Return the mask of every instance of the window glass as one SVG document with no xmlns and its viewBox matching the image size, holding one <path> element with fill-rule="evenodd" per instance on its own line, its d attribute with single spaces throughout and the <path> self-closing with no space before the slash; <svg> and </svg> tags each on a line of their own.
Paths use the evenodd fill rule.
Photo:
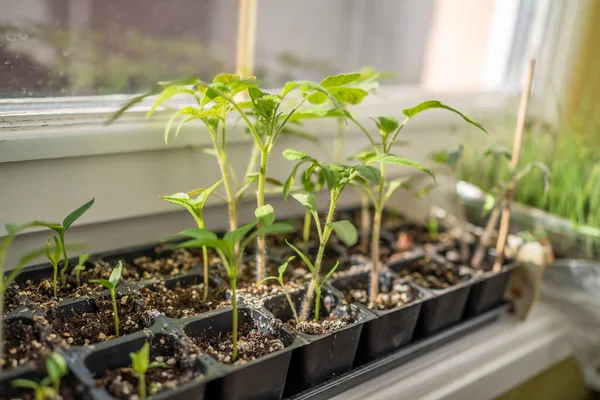
<svg viewBox="0 0 600 400">
<path fill-rule="evenodd" d="M 196 75 L 207 78 L 223 70 L 233 70 L 237 30 L 238 0 L 28 0 L 0 0 L 0 98 L 93 95 L 141 92 L 158 81 Z"/>
</svg>

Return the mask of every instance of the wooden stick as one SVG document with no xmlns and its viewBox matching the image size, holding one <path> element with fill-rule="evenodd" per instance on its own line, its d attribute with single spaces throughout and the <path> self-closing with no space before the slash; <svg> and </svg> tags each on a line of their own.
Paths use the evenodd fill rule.
<svg viewBox="0 0 600 400">
<path fill-rule="evenodd" d="M 240 0 L 238 19 L 238 32 L 237 39 L 236 62 L 236 74 L 242 77 L 247 77 L 253 75 L 254 65 L 254 60 L 256 33 L 257 0 Z"/>
<path fill-rule="evenodd" d="M 530 62 L 526 86 L 522 94 L 516 128 L 510 167 L 511 171 L 515 170 L 519 163 L 520 153 L 525 126 L 529 101 L 531 92 L 535 67 L 535 59 L 532 59 Z M 515 188 L 515 181 L 508 181 L 506 195 L 504 200 L 496 251 L 496 259 L 492 270 L 497 273 L 501 271 L 504 254 L 510 223 L 510 210 L 514 196 Z"/>
<path fill-rule="evenodd" d="M 475 252 L 473 257 L 471 261 L 471 267 L 474 269 L 478 269 L 483 259 L 484 254 L 491 236 L 495 229 L 499 219 L 500 215 L 500 208 L 495 206 L 489 218 L 483 233 L 479 241 Z"/>
</svg>

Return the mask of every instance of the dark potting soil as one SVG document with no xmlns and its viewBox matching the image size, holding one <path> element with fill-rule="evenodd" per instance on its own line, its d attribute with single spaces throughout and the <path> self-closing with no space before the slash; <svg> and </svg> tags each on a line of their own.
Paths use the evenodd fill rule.
<svg viewBox="0 0 600 400">
<path fill-rule="evenodd" d="M 284 323 L 304 334 L 311 335 L 321 335 L 337 331 L 355 322 L 357 320 L 350 314 L 340 316 L 334 313 L 324 316 L 322 312 L 318 322 L 311 318 L 310 320 L 298 322 L 293 318 Z"/>
<path fill-rule="evenodd" d="M 43 365 L 47 356 L 57 349 L 66 346 L 65 340 L 52 332 L 46 335 L 42 332 L 47 328 L 47 322 L 41 317 L 35 316 L 32 325 L 30 320 L 18 319 L 12 319 L 6 322 L 4 326 L 4 349 L 5 355 L 4 359 L 0 359 L 0 366 L 8 368 L 13 368 L 31 362 L 35 362 Z"/>
<path fill-rule="evenodd" d="M 161 336 L 152 338 L 151 355 L 149 360 L 167 364 L 166 368 L 162 366 L 149 369 L 146 374 L 146 391 L 148 396 L 167 390 L 173 389 L 202 375 L 202 371 L 196 367 L 196 352 L 193 346 L 186 346 L 171 336 Z M 107 371 L 95 377 L 97 387 L 103 387 L 114 397 L 120 399 L 138 399 L 138 375 L 130 366 L 114 370 Z"/>
<path fill-rule="evenodd" d="M 24 296 L 20 295 L 18 286 L 14 283 L 7 287 L 4 296 L 4 314 L 14 310 L 20 306 L 22 301 L 24 300 Z"/>
<path fill-rule="evenodd" d="M 403 265 L 401 270 L 396 271 L 400 276 L 409 278 L 417 284 L 423 287 L 433 289 L 445 289 L 460 283 L 470 278 L 472 273 L 466 267 L 448 262 L 441 264 L 432 262 L 431 258 L 425 257 L 420 259 L 410 261 Z"/>
<path fill-rule="evenodd" d="M 168 288 L 162 283 L 158 283 L 149 288 L 142 288 L 138 292 L 144 298 L 147 309 L 154 309 L 172 318 L 186 318 L 197 314 L 219 309 L 231 303 L 226 298 L 226 287 L 222 286 L 214 287 L 209 287 L 207 300 L 204 300 L 204 283 L 187 286 L 178 285 L 173 288 Z"/>
<path fill-rule="evenodd" d="M 274 335 L 268 335 L 261 332 L 254 326 L 250 324 L 244 324 L 239 327 L 238 338 L 238 357 L 234 364 L 244 364 L 249 361 L 254 360 L 262 356 L 284 349 L 285 345 L 281 339 Z M 220 362 L 228 364 L 233 364 L 232 355 L 233 345 L 232 332 L 218 334 L 210 338 L 200 337 L 194 337 L 193 340 L 201 351 L 209 355 Z"/>
<path fill-rule="evenodd" d="M 74 389 L 69 387 L 66 383 L 62 383 L 59 391 L 59 395 L 57 400 L 74 400 L 78 398 L 76 394 Z M 22 394 L 17 397 L 11 397 L 10 400 L 36 400 L 34 392 L 30 391 Z M 54 399 L 54 397 L 51 398 Z M 46 397 L 49 398 L 51 397 Z"/>
<path fill-rule="evenodd" d="M 389 310 L 399 307 L 416 300 L 415 292 L 411 287 L 404 283 L 399 282 L 395 282 L 391 289 L 380 284 L 380 292 L 377 296 L 373 305 L 369 308 L 377 310 Z M 369 307 L 369 293 L 370 283 L 366 281 L 359 281 L 352 287 L 348 287 L 341 290 L 347 303 L 357 302 Z"/>
<path fill-rule="evenodd" d="M 68 317 L 59 318 L 54 315 L 50 316 L 52 331 L 58 335 L 64 338 L 69 345 L 85 345 L 93 343 L 106 341 L 115 337 L 115 331 L 112 300 L 96 300 L 97 311 L 86 313 L 75 313 Z M 152 319 L 141 298 L 130 294 L 117 299 L 117 305 L 120 335 L 123 335 L 139 331 L 151 325 Z M 54 309 L 50 313 L 55 314 Z"/>
</svg>

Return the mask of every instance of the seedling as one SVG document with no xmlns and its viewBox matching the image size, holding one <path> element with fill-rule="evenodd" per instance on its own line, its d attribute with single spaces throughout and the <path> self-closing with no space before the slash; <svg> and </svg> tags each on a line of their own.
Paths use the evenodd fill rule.
<svg viewBox="0 0 600 400">
<path fill-rule="evenodd" d="M 256 284 L 259 285 L 269 280 L 274 280 L 278 282 L 281 286 L 284 293 L 289 304 L 293 314 L 296 321 L 299 321 L 298 315 L 294 303 L 291 298 L 283 280 L 283 276 L 290 262 L 294 260 L 296 256 L 290 256 L 287 261 L 279 266 L 278 271 L 278 276 L 271 276 L 263 279 Z"/>
<path fill-rule="evenodd" d="M 63 266 L 60 271 L 61 285 L 65 286 L 65 273 L 67 270 L 69 262 L 67 252 L 67 247 L 65 241 L 65 234 L 69 227 L 87 211 L 94 203 L 94 198 L 71 213 L 64 219 L 62 223 L 34 221 L 34 225 L 39 226 L 44 226 L 56 232 L 63 252 Z"/>
<path fill-rule="evenodd" d="M 148 370 L 154 368 L 160 367 L 167 368 L 167 364 L 163 362 L 149 362 L 150 352 L 150 347 L 148 342 L 145 342 L 143 346 L 136 352 L 130 353 L 130 357 L 132 361 L 132 369 L 137 373 L 138 377 L 138 394 L 140 398 L 146 398 L 146 384 L 145 375 Z"/>
<path fill-rule="evenodd" d="M 86 269 L 85 264 L 90 256 L 86 253 L 82 253 L 79 257 L 77 265 L 73 268 L 72 274 L 75 274 L 77 286 L 81 286 L 80 277 L 80 273 Z"/>
<path fill-rule="evenodd" d="M 391 151 L 400 132 L 411 118 L 424 111 L 432 109 L 444 109 L 459 115 L 467 122 L 487 133 L 481 124 L 465 114 L 437 100 L 428 100 L 414 107 L 402 110 L 405 118 L 401 124 L 396 118 L 387 116 L 379 116 L 374 120 L 378 129 L 379 137 L 377 141 L 359 121 L 346 111 L 346 116 L 364 133 L 371 145 L 371 150 L 362 152 L 355 157 L 362 160 L 365 164 L 370 166 L 378 164 L 381 178 L 374 187 L 364 181 L 362 186 L 373 202 L 375 212 L 373 219 L 371 241 L 371 255 L 372 263 L 370 296 L 371 305 L 379 292 L 378 276 L 379 266 L 379 240 L 383 210 L 387 202 L 395 190 L 402 186 L 403 180 L 386 181 L 386 165 L 396 165 L 408 167 L 419 170 L 428 174 L 435 180 L 435 175 L 433 171 L 417 162 L 392 154 Z"/>
<path fill-rule="evenodd" d="M 274 210 L 272 206 L 268 204 L 255 210 L 256 219 L 249 223 L 227 233 L 221 238 L 209 230 L 197 228 L 189 229 L 179 233 L 174 237 L 186 237 L 192 239 L 176 246 L 180 248 L 196 248 L 207 247 L 215 249 L 221 260 L 229 278 L 233 311 L 232 324 L 233 348 L 232 360 L 236 361 L 238 352 L 237 345 L 238 326 L 237 297 L 236 292 L 237 278 L 242 259 L 243 250 L 260 235 L 270 235 L 288 233 L 295 231 L 294 227 L 287 223 L 275 222 Z"/>
<path fill-rule="evenodd" d="M 119 261 L 117 265 L 113 270 L 108 280 L 101 279 L 97 280 L 91 280 L 90 283 L 97 283 L 109 289 L 113 306 L 114 319 L 115 327 L 115 333 L 118 338 L 119 336 L 119 325 L 117 305 L 116 299 L 115 290 L 119 281 L 121 277 L 122 267 L 122 261 Z"/>
<path fill-rule="evenodd" d="M 325 280 L 330 277 L 333 272 L 329 271 L 323 280 L 320 276 L 321 265 L 325 249 L 332 232 L 335 232 L 339 239 L 347 246 L 353 246 L 358 240 L 357 230 L 351 222 L 346 220 L 333 221 L 336 205 L 342 193 L 347 186 L 357 180 L 363 180 L 375 183 L 380 179 L 378 170 L 371 166 L 362 165 L 356 166 L 341 166 L 322 163 L 305 153 L 291 149 L 287 149 L 282 153 L 286 159 L 297 162 L 284 185 L 283 192 L 285 199 L 288 196 L 295 180 L 298 169 L 305 164 L 307 164 L 304 174 L 310 174 L 319 167 L 324 175 L 330 199 L 328 212 L 322 226 L 318 213 L 316 199 L 312 193 L 306 192 L 294 192 L 291 196 L 305 207 L 311 214 L 315 222 L 319 238 L 319 246 L 315 262 L 310 261 L 307 255 L 289 243 L 288 244 L 300 257 L 312 273 L 312 277 L 300 315 L 300 321 L 306 320 L 314 293 L 321 288 Z M 318 321 L 318 311 L 316 317 Z"/>
<path fill-rule="evenodd" d="M 52 398 L 58 398 L 61 380 L 67 375 L 68 371 L 64 358 L 59 353 L 53 352 L 46 360 L 46 368 L 47 376 L 39 382 L 27 379 L 16 379 L 11 381 L 11 385 L 16 388 L 21 388 L 30 389 L 34 391 L 35 400 L 43 400 L 49 397 Z"/>
<path fill-rule="evenodd" d="M 160 198 L 175 204 L 179 204 L 190 212 L 197 224 L 198 228 L 204 229 L 203 208 L 207 200 L 210 195 L 222 181 L 222 179 L 207 189 L 197 189 L 187 193 L 178 193 L 168 196 L 161 196 Z M 204 289 L 203 300 L 206 301 L 208 297 L 209 281 L 208 277 L 209 277 L 208 252 L 206 247 L 202 248 L 203 255 L 204 277 Z M 198 196 L 195 198 L 190 197 L 196 195 Z"/>
<path fill-rule="evenodd" d="M 61 256 L 61 250 L 62 252 L 61 244 L 59 240 L 56 236 L 53 236 L 54 242 L 55 244 L 54 253 L 52 254 L 50 239 L 48 237 L 46 244 L 46 256 L 53 266 L 53 292 L 55 299 L 57 296 L 57 286 L 58 266 Z"/>
</svg>

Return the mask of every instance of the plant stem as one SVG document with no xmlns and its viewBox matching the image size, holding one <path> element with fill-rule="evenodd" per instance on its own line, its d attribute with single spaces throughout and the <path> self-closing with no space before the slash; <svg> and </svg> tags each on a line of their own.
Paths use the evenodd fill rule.
<svg viewBox="0 0 600 400">
<path fill-rule="evenodd" d="M 316 259 L 314 265 L 313 273 L 309 287 L 303 305 L 300 317 L 300 321 L 305 321 L 307 317 L 313 295 L 318 284 L 318 280 L 322 261 L 324 254 L 325 248 L 332 231 L 332 229 L 329 224 L 332 222 L 335 208 L 339 195 L 335 190 L 332 190 L 330 196 L 330 204 L 323 230 Z"/>
<path fill-rule="evenodd" d="M 80 272 L 81 272 L 78 268 L 76 271 L 76 283 L 78 287 L 81 286 L 80 279 Z"/>
<path fill-rule="evenodd" d="M 344 126 L 344 122 L 345 122 L 343 118 L 338 118 L 338 128 L 335 139 L 335 151 L 334 162 L 337 164 L 341 164 L 343 161 L 343 146 Z"/>
<path fill-rule="evenodd" d="M 113 305 L 113 309 L 115 326 L 115 333 L 118 338 L 120 336 L 119 331 L 119 322 L 118 317 L 117 304 L 115 294 L 115 290 L 111 288 L 110 292 Z"/>
<path fill-rule="evenodd" d="M 53 276 L 53 292 L 55 299 L 57 296 L 57 283 L 58 267 L 58 263 L 57 263 L 53 265 L 54 269 Z"/>
<path fill-rule="evenodd" d="M 35 400 L 44 400 L 45 398 L 44 388 L 40 387 L 36 387 L 35 391 L 34 389 L 35 395 Z"/>
<path fill-rule="evenodd" d="M 320 305 L 321 293 L 321 286 L 319 285 L 317 285 L 315 292 L 316 292 L 315 299 L 315 322 L 318 322 L 319 320 Z"/>
<path fill-rule="evenodd" d="M 61 281 L 61 285 L 64 286 L 65 284 L 65 273 L 67 270 L 69 263 L 68 257 L 67 254 L 65 240 L 64 231 L 63 231 L 59 233 L 59 237 L 60 243 L 62 247 L 64 262 L 63 267 L 60 272 Z"/>
<path fill-rule="evenodd" d="M 207 246 L 203 246 L 202 249 L 203 254 L 204 274 L 204 288 L 203 299 L 205 302 L 208 298 L 209 278 L 208 252 Z"/>
<path fill-rule="evenodd" d="M 361 242 L 360 246 L 363 252 L 367 253 L 368 249 L 368 244 L 370 232 L 370 219 L 369 204 L 369 200 L 368 196 L 358 190 L 357 191 L 359 194 L 361 201 Z"/>
<path fill-rule="evenodd" d="M 268 157 L 272 147 L 271 142 L 267 140 L 267 144 L 261 152 L 259 176 L 257 192 L 257 208 L 264 206 L 265 186 Z M 258 282 L 265 276 L 266 262 L 266 244 L 264 234 L 257 237 L 257 248 L 256 271 L 256 282 Z M 258 230 L 263 226 L 262 223 L 258 223 Z"/>
<path fill-rule="evenodd" d="M 286 290 L 284 285 L 282 281 L 280 283 L 281 285 L 287 300 L 290 305 L 290 306 L 296 322 L 299 322 L 299 320 L 296 308 L 290 296 L 288 291 Z"/>
<path fill-rule="evenodd" d="M 373 222 L 372 234 L 371 251 L 372 266 L 371 275 L 371 281 L 369 301 L 369 305 L 372 306 L 379 292 L 379 284 L 378 280 L 379 274 L 379 240 L 382 215 L 384 203 L 385 166 L 382 162 L 380 165 L 381 180 L 379 186 L 377 202 L 375 206 L 375 212 Z"/>
<path fill-rule="evenodd" d="M 232 341 L 233 345 L 232 360 L 235 362 L 237 358 L 238 354 L 237 342 L 238 338 L 238 311 L 237 307 L 236 284 L 236 278 L 230 278 L 230 286 L 232 293 L 232 306 L 233 310 L 232 321 Z"/>
<path fill-rule="evenodd" d="M 311 220 L 312 216 L 309 210 L 306 210 L 305 213 L 303 229 L 303 239 L 304 251 L 308 253 L 308 245 L 310 237 Z"/>
<path fill-rule="evenodd" d="M 471 261 L 471 267 L 474 269 L 478 269 L 483 259 L 485 250 L 492 234 L 497 224 L 498 220 L 500 216 L 500 207 L 498 206 L 493 209 L 493 210 L 489 218 L 483 233 L 478 243 L 473 257 Z"/>
<path fill-rule="evenodd" d="M 138 379 L 138 391 L 140 398 L 146 398 L 146 389 L 145 374 L 141 373 L 140 373 Z"/>
</svg>

